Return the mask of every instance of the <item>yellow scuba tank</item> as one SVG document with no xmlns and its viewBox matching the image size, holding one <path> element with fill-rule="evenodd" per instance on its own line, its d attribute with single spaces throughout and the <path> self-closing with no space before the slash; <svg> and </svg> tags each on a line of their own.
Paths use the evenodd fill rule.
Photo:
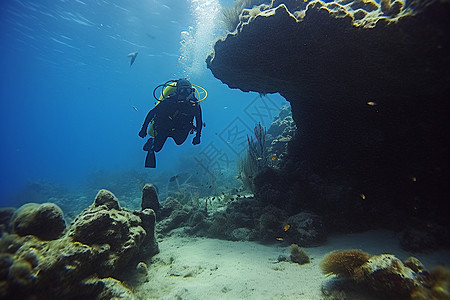
<svg viewBox="0 0 450 300">
<path fill-rule="evenodd" d="M 176 86 L 177 82 L 173 82 L 169 84 L 165 86 L 166 87 L 162 90 L 161 95 L 160 95 L 158 100 L 161 101 L 163 100 L 172 94 L 176 92 Z"/>
</svg>

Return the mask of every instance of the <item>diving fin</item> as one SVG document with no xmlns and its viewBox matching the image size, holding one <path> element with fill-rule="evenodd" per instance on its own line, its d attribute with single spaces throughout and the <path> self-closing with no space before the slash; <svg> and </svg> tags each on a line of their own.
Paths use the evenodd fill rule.
<svg viewBox="0 0 450 300">
<path fill-rule="evenodd" d="M 156 161 L 155 152 L 153 151 L 148 151 L 147 154 L 145 161 L 145 167 L 148 168 L 156 168 Z"/>
</svg>

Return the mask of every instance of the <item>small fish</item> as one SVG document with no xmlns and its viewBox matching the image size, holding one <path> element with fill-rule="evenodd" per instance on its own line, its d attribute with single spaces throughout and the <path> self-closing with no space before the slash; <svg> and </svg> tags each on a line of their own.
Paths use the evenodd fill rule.
<svg viewBox="0 0 450 300">
<path fill-rule="evenodd" d="M 132 66 L 138 54 L 137 50 L 136 52 L 132 52 L 127 55 L 127 57 L 131 57 L 130 63 L 130 67 Z"/>
<path fill-rule="evenodd" d="M 231 201 L 234 201 L 234 198 L 230 198 Z"/>
<path fill-rule="evenodd" d="M 178 175 L 176 175 L 172 177 L 169 179 L 169 182 L 173 182 L 174 180 L 178 178 Z"/>
<path fill-rule="evenodd" d="M 258 157 L 257 160 L 262 160 L 262 158 L 260 157 Z"/>
<path fill-rule="evenodd" d="M 214 197 L 213 196 L 211 200 L 214 200 L 216 198 Z"/>
<path fill-rule="evenodd" d="M 410 179 L 414 182 L 418 181 L 416 180 L 418 179 L 414 176 Z"/>
<path fill-rule="evenodd" d="M 224 109 L 228 109 L 227 105 L 226 107 L 225 105 Z"/>
<path fill-rule="evenodd" d="M 275 159 L 277 158 L 275 154 L 274 157 L 273 155 L 271 159 L 272 161 L 277 160 Z"/>
<path fill-rule="evenodd" d="M 375 106 L 378 104 L 376 102 L 370 101 L 366 103 L 368 104 L 367 105 L 371 106 Z"/>
<path fill-rule="evenodd" d="M 241 197 L 238 193 L 237 196 L 239 199 Z"/>
<path fill-rule="evenodd" d="M 366 198 L 365 194 L 361 193 L 360 196 L 364 201 Z"/>
<path fill-rule="evenodd" d="M 288 231 L 290 229 L 290 225 L 288 224 L 287 224 L 283 227 L 284 231 Z"/>
<path fill-rule="evenodd" d="M 132 105 L 132 107 L 137 113 L 138 110 L 136 106 Z"/>
<path fill-rule="evenodd" d="M 238 192 L 238 189 L 235 189 L 236 193 Z"/>
<path fill-rule="evenodd" d="M 207 188 L 211 188 L 212 186 L 211 185 Z"/>
<path fill-rule="evenodd" d="M 225 193 L 223 192 L 222 193 L 225 197 Z"/>
<path fill-rule="evenodd" d="M 278 241 L 282 241 L 285 240 L 281 237 L 277 237 L 276 240 Z"/>
</svg>

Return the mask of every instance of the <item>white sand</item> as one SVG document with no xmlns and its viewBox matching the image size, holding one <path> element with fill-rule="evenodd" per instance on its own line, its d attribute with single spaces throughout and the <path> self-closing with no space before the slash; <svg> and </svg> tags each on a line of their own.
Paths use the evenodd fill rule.
<svg viewBox="0 0 450 300">
<path fill-rule="evenodd" d="M 136 295 L 141 299 L 307 299 L 311 300 L 323 298 L 321 290 L 322 283 L 331 279 L 321 274 L 319 264 L 325 254 L 334 250 L 350 249 L 354 248 L 361 249 L 371 254 L 391 253 L 402 259 L 412 256 L 419 258 L 428 269 L 438 264 L 450 266 L 450 251 L 442 251 L 427 255 L 414 255 L 399 248 L 398 237 L 390 231 L 371 231 L 363 234 L 350 234 L 330 237 L 326 245 L 319 247 L 305 249 L 311 258 L 311 264 L 301 265 L 288 262 L 277 262 L 277 258 L 281 253 L 289 258 L 289 247 L 278 245 L 263 245 L 252 242 L 235 242 L 203 238 L 192 238 L 175 236 L 167 237 L 159 241 L 160 253 L 153 258 L 146 278 L 142 278 L 142 284 L 135 289 Z"/>
</svg>

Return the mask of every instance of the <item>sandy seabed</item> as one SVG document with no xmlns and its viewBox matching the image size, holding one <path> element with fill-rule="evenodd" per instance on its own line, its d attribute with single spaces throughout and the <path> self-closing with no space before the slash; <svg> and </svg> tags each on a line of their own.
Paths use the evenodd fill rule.
<svg viewBox="0 0 450 300">
<path fill-rule="evenodd" d="M 429 254 L 413 254 L 400 249 L 398 236 L 394 232 L 381 230 L 362 233 L 331 236 L 323 247 L 305 248 L 311 259 L 311 263 L 303 265 L 287 262 L 278 262 L 279 255 L 289 256 L 289 247 L 281 244 L 264 245 L 253 242 L 236 242 L 205 238 L 184 237 L 176 234 L 159 240 L 160 253 L 153 257 L 147 275 L 140 278 L 141 283 L 134 290 L 139 299 L 278 299 L 324 299 L 321 286 L 332 279 L 322 274 L 320 268 L 320 263 L 325 254 L 331 251 L 349 249 L 360 249 L 374 255 L 385 253 L 393 254 L 402 260 L 412 256 L 417 257 L 428 269 L 438 265 L 450 266 L 450 251 L 440 251 Z M 361 295 L 360 299 L 368 299 L 367 295 Z"/>
</svg>

